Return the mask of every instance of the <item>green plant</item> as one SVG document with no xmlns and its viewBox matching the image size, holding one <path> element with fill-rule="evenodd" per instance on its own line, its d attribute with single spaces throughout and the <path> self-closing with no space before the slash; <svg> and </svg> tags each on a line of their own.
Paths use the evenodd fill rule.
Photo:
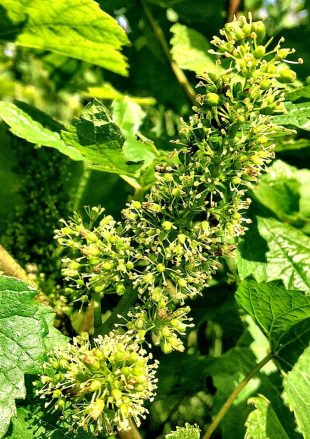
<svg viewBox="0 0 310 439">
<path fill-rule="evenodd" d="M 56 278 L 51 281 L 49 299 L 61 321 L 64 311 L 78 334 L 66 327 L 71 343 L 52 328 L 40 333 L 42 349 L 21 372 L 38 376 L 33 386 L 29 383 L 26 403 L 20 405 L 10 427 L 10 419 L 15 413 L 14 400 L 6 407 L 8 389 L 2 402 L 5 422 L 0 434 L 15 438 L 23 427 L 28 429 L 30 437 L 56 437 L 64 434 L 70 437 L 109 437 L 113 435 L 139 437 L 138 428 L 148 412 L 154 423 L 163 418 L 160 434 L 164 434 L 180 423 L 185 426 L 166 436 L 194 439 L 199 436 L 199 428 L 185 423 L 199 423 L 206 439 L 220 426 L 220 437 L 256 437 L 276 437 L 286 431 L 297 439 L 294 422 L 305 439 L 310 433 L 306 418 L 308 386 L 306 364 L 309 340 L 308 325 L 310 316 L 307 224 L 309 216 L 306 206 L 305 184 L 309 174 L 275 160 L 270 175 L 264 176 L 280 145 L 288 145 L 300 129 L 308 130 L 308 103 L 287 103 L 291 84 L 295 85 L 296 73 L 287 66 L 303 62 L 288 59 L 295 50 L 282 47 L 283 37 L 276 43 L 266 37 L 265 23 L 241 16 L 226 25 L 211 42 L 214 48 L 208 51 L 217 61 L 208 60 L 211 72 L 200 70 L 197 96 L 171 53 L 164 35 L 147 4 L 141 1 L 143 11 L 188 99 L 194 100 L 193 114 L 181 120 L 178 138 L 174 139 L 174 150 L 158 150 L 151 139 L 152 131 L 143 131 L 146 115 L 134 99 L 119 95 L 109 110 L 97 99 L 89 102 L 69 126 L 51 125 L 50 118 L 18 103 L 0 102 L 0 115 L 17 137 L 56 149 L 73 160 L 83 162 L 85 170 L 79 184 L 74 204 L 78 208 L 92 173 L 103 171 L 119 175 L 135 190 L 117 220 L 98 205 L 73 213 L 69 219 L 63 219 L 55 234 L 58 245 L 49 262 L 55 269 L 61 258 L 65 286 Z M 13 346 L 24 315 L 21 293 L 29 295 L 28 287 L 4 276 L 2 292 L 6 304 L 8 291 L 19 299 L 13 310 L 14 328 L 6 352 Z M 127 40 L 119 27 L 104 14 L 111 43 L 111 55 L 118 67 L 104 59 L 104 67 L 125 75 L 125 60 L 117 50 Z M 34 3 L 26 9 L 30 18 L 16 40 L 22 45 L 47 48 L 43 34 L 32 32 L 32 26 L 42 19 Z M 92 33 L 83 34 L 89 53 L 60 47 L 58 39 L 49 46 L 50 50 L 88 61 L 94 56 Z M 13 274 L 5 255 L 2 266 L 6 274 Z M 246 399 L 257 407 L 248 415 Z M 45 321 L 49 309 L 38 305 Z M 184 32 L 182 26 L 175 23 L 173 33 Z M 141 428 L 152 435 L 152 428 L 143 423 Z M 89 0 L 89 9 L 95 15 L 95 4 Z M 18 16 L 8 9 L 9 17 L 14 21 Z M 278 193 L 290 204 L 281 205 Z M 70 24 L 63 14 L 64 25 L 71 31 Z M 73 19 L 84 24 L 77 12 Z M 12 395 L 19 399 L 23 392 Z M 59 1 L 56 10 L 64 5 Z M 43 264 L 41 270 L 48 274 Z"/>
</svg>

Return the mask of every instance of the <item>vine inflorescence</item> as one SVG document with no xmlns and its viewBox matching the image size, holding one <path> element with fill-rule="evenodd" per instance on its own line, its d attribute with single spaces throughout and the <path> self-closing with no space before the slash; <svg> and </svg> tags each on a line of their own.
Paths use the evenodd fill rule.
<svg viewBox="0 0 310 439">
<path fill-rule="evenodd" d="M 295 73 L 285 65 L 286 58 L 295 51 L 281 47 L 282 39 L 271 49 L 272 39 L 263 45 L 266 31 L 263 21 L 252 22 L 251 18 L 241 17 L 225 25 L 220 37 L 214 37 L 212 42 L 216 49 L 209 51 L 218 58 L 219 73 L 201 75 L 193 115 L 181 130 L 177 149 L 155 171 L 156 180 L 144 202 L 132 201 L 122 212 L 124 220 L 116 223 L 111 216 L 105 216 L 102 209 L 94 208 L 89 211 L 89 224 L 85 225 L 78 214 L 55 233 L 59 243 L 69 249 L 67 257 L 63 260 L 64 274 L 71 282 L 68 292 L 72 300 L 90 301 L 93 293 L 122 295 L 129 291 L 137 291 L 138 301 L 117 324 L 113 334 L 118 343 L 110 341 L 111 335 L 96 339 L 93 350 L 88 342 L 75 341 L 62 355 L 65 363 L 60 372 L 57 352 L 55 367 L 52 360 L 48 364 L 49 373 L 41 379 L 46 382 L 38 393 L 44 396 L 51 396 L 58 409 L 69 406 L 78 425 L 86 428 L 90 420 L 97 423 L 97 430 L 129 429 L 128 417 L 136 419 L 145 413 L 142 403 L 153 395 L 155 387 L 154 366 L 148 366 L 144 351 L 137 348 L 145 341 L 159 345 L 165 353 L 185 350 L 181 337 L 193 325 L 185 301 L 201 294 L 221 265 L 221 259 L 232 254 L 236 244 L 236 238 L 245 232 L 249 221 L 245 214 L 250 202 L 247 193 L 249 185 L 255 183 L 274 157 L 275 138 L 291 133 L 288 129 L 273 123 L 272 115 L 284 112 L 285 84 L 295 80 Z M 142 372 L 137 374 L 124 352 L 125 344 L 140 358 Z"/>
</svg>

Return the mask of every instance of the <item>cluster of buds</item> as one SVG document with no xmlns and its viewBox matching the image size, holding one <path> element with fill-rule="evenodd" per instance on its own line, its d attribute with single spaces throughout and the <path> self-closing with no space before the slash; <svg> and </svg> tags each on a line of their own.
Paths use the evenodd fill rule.
<svg viewBox="0 0 310 439">
<path fill-rule="evenodd" d="M 56 231 L 55 237 L 61 245 L 69 249 L 69 256 L 62 259 L 62 264 L 63 268 L 62 272 L 65 277 L 71 284 L 66 291 L 71 297 L 72 300 L 80 300 L 86 303 L 90 298 L 93 291 L 102 295 L 107 291 L 116 293 L 121 296 L 125 291 L 125 282 L 134 265 L 131 259 L 130 242 L 130 238 L 122 236 L 122 226 L 114 221 L 111 216 L 103 216 L 104 209 L 96 207 L 94 207 L 88 211 L 89 222 L 86 226 L 79 215 L 75 214 L 73 218 L 67 222 L 62 219 L 63 227 Z"/>
<path fill-rule="evenodd" d="M 73 428 L 81 428 L 96 434 L 100 433 L 111 434 L 117 430 L 122 430 L 126 431 L 130 429 L 129 419 L 131 418 L 140 426 L 140 417 L 144 418 L 147 410 L 143 405 L 146 400 L 152 401 L 155 395 L 156 383 L 155 372 L 157 368 L 157 362 L 150 363 L 152 356 L 143 349 L 131 335 L 112 332 L 104 337 L 100 336 L 95 340 L 92 347 L 86 333 L 73 339 L 73 345 L 69 344 L 56 350 L 45 365 L 45 375 L 41 375 L 41 381 L 35 383 L 38 389 L 37 394 L 46 401 L 45 406 L 54 408 L 67 420 L 71 420 Z"/>
<path fill-rule="evenodd" d="M 119 324 L 116 326 L 124 326 L 128 329 L 128 334 L 133 334 L 140 342 L 145 340 L 146 332 L 151 331 L 153 344 L 160 346 L 164 353 L 169 353 L 174 350 L 179 351 L 184 351 L 184 346 L 179 336 L 182 336 L 186 334 L 187 329 L 193 327 L 192 318 L 187 316 L 190 311 L 190 306 L 177 308 L 175 311 L 167 312 L 164 307 L 161 308 L 157 307 L 155 313 L 151 312 L 152 308 L 138 306 L 128 312 L 127 318 L 120 316 L 125 320 L 126 324 Z"/>
<path fill-rule="evenodd" d="M 231 22 L 226 24 L 220 32 L 224 39 L 215 36 L 211 42 L 218 50 L 210 50 L 210 53 L 217 55 L 221 59 L 225 58 L 233 61 L 232 68 L 247 78 L 255 79 L 260 76 L 262 79 L 261 88 L 267 90 L 273 85 L 273 78 L 282 83 L 290 83 L 296 80 L 296 76 L 295 72 L 282 65 L 285 63 L 302 63 L 303 61 L 300 57 L 297 62 L 288 61 L 287 57 L 295 52 L 295 49 L 283 48 L 280 47 L 284 40 L 283 36 L 274 48 L 270 49 L 269 47 L 272 42 L 273 38 L 269 39 L 266 44 L 262 44 L 266 35 L 266 29 L 263 21 L 257 21 L 253 22 L 250 14 L 248 20 L 243 16 Z M 213 96 L 213 103 L 214 105 L 216 100 Z"/>
</svg>

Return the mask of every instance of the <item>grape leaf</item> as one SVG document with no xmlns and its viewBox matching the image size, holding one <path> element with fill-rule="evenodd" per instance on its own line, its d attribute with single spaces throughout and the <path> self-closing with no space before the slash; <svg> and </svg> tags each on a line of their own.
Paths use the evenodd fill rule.
<svg viewBox="0 0 310 439">
<path fill-rule="evenodd" d="M 258 229 L 261 235 L 268 243 L 269 250 L 266 254 L 267 260 L 266 272 L 268 281 L 275 280 L 282 280 L 288 289 L 297 289 L 310 293 L 310 238 L 306 236 L 300 231 L 289 225 L 278 221 L 272 218 L 268 218 L 258 217 Z"/>
<path fill-rule="evenodd" d="M 200 429 L 197 427 L 199 426 L 191 425 L 187 423 L 186 425 L 185 423 L 185 427 L 176 427 L 176 431 L 174 431 L 166 435 L 165 434 L 165 439 L 199 439 L 200 435 Z"/>
<path fill-rule="evenodd" d="M 0 391 L 0 438 L 6 432 L 11 418 L 16 413 L 15 400 L 25 398 L 24 374 L 36 374 L 40 373 L 45 356 L 49 346 L 54 343 L 62 343 L 65 339 L 52 326 L 53 315 L 50 309 L 41 305 L 36 299 L 37 292 L 23 282 L 11 277 L 0 276 Z M 58 340 L 51 341 L 54 336 Z"/>
<path fill-rule="evenodd" d="M 153 144 L 150 140 L 143 141 L 137 138 L 139 128 L 142 124 L 146 114 L 139 105 L 130 99 L 126 97 L 122 99 L 116 99 L 112 104 L 112 115 L 114 121 L 120 128 L 126 139 L 123 146 L 123 150 L 126 160 L 133 162 L 139 162 L 143 161 L 147 165 L 153 161 L 157 152 Z"/>
<path fill-rule="evenodd" d="M 254 317 L 259 325 L 267 336 L 275 353 L 278 349 L 283 348 L 282 339 L 294 325 L 310 317 L 310 297 L 304 295 L 302 291 L 287 290 L 277 282 L 263 283 L 258 283 L 253 280 L 243 280 L 239 285 L 236 295 L 236 299 L 240 306 L 244 308 L 247 312 Z M 290 342 L 286 338 L 286 343 Z"/>
<path fill-rule="evenodd" d="M 0 0 L 0 7 L 5 10 L 0 21 L 1 26 L 0 39 L 9 41 L 13 41 L 22 46 L 51 51 L 91 63 L 123 75 L 127 75 L 127 63 L 125 58 L 119 51 L 122 46 L 129 43 L 125 32 L 112 17 L 100 9 L 98 3 L 92 0 L 84 0 L 77 2 L 73 0 L 55 0 L 51 3 L 47 0 Z"/>
<path fill-rule="evenodd" d="M 295 101 L 301 98 L 310 98 L 310 86 L 308 83 L 307 85 L 299 87 L 293 90 L 286 93 L 286 99 L 290 101 Z"/>
<path fill-rule="evenodd" d="M 187 26 L 176 23 L 170 29 L 173 34 L 171 41 L 172 48 L 171 53 L 173 59 L 180 68 L 193 71 L 198 74 L 205 72 L 209 72 L 218 73 L 222 70 L 221 67 L 217 66 L 208 54 L 208 51 L 211 46 L 205 37 L 195 30 L 188 28 Z"/>
<path fill-rule="evenodd" d="M 141 166 L 140 164 L 131 164 L 127 162 L 122 148 L 125 142 L 125 138 L 121 130 L 113 120 L 111 115 L 107 108 L 99 101 L 95 99 L 86 106 L 78 118 L 74 118 L 71 126 L 68 131 L 62 131 L 61 135 L 66 145 L 76 148 L 81 154 L 88 165 L 92 169 L 130 176 L 134 176 Z"/>
<path fill-rule="evenodd" d="M 310 345 L 304 351 L 293 368 L 286 376 L 283 381 L 284 391 L 284 398 L 290 409 L 294 412 L 298 427 L 304 438 L 305 439 L 310 439 L 310 402 L 309 398 L 310 392 L 310 372 L 309 368 L 310 360 Z"/>
<path fill-rule="evenodd" d="M 51 147 L 56 149 L 69 157 L 73 160 L 83 160 L 83 156 L 76 149 L 66 145 L 60 136 L 59 132 L 52 130 L 47 126 L 50 118 L 48 115 L 44 115 L 44 113 L 40 112 L 41 120 L 36 119 L 18 106 L 10 102 L 2 101 L 0 104 L 0 116 L 10 128 L 10 131 L 16 136 L 36 145 Z M 45 116 L 45 120 L 42 122 L 43 116 Z"/>
<path fill-rule="evenodd" d="M 249 415 L 246 422 L 246 429 L 245 439 L 273 439 L 278 438 L 285 439 L 289 439 L 289 437 L 286 433 L 282 425 L 273 409 L 269 400 L 262 395 L 257 396 L 249 399 L 249 403 L 254 405 L 255 409 Z"/>
<path fill-rule="evenodd" d="M 19 439 L 21 438 L 26 439 L 95 439 L 95 436 L 81 429 L 75 432 L 70 431 L 70 426 L 65 420 L 61 420 L 58 414 L 52 413 L 44 407 L 43 401 L 40 406 L 37 401 L 32 399 L 28 404 L 17 408 L 17 415 L 13 418 L 9 429 L 4 439 Z"/>
<path fill-rule="evenodd" d="M 296 104 L 290 103 L 286 103 L 285 106 L 287 110 L 287 113 L 280 115 L 272 117 L 273 123 L 281 125 L 292 125 L 305 130 L 310 130 L 310 124 L 309 120 L 310 116 L 310 102 L 303 103 Z"/>
<path fill-rule="evenodd" d="M 299 170 L 295 167 L 291 166 L 280 160 L 276 160 L 270 168 L 268 173 L 263 176 L 255 190 L 254 195 L 257 200 L 271 211 L 281 220 L 293 225 L 296 227 L 301 227 L 310 222 L 310 196 L 308 188 L 310 177 L 310 171 L 306 169 Z"/>
</svg>

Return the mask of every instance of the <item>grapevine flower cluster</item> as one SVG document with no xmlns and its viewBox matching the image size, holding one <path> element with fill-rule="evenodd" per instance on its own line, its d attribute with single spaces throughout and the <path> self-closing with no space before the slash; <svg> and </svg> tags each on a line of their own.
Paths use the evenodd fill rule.
<svg viewBox="0 0 310 439">
<path fill-rule="evenodd" d="M 112 333 L 103 337 L 99 336 L 94 341 L 94 347 L 91 346 L 87 332 L 73 339 L 73 344 L 58 348 L 45 365 L 45 375 L 41 376 L 41 382 L 35 383 L 38 387 L 37 394 L 44 399 L 48 399 L 46 407 L 52 404 L 58 409 L 62 411 L 65 418 L 71 421 L 73 426 L 97 434 L 103 431 L 108 434 L 112 434 L 116 424 L 119 430 L 128 430 L 130 417 L 140 426 L 140 417 L 144 417 L 148 410 L 142 405 L 145 399 L 153 400 L 155 394 L 156 384 L 155 372 L 157 367 L 157 362 L 150 363 L 152 355 L 147 353 L 130 335 Z"/>
<path fill-rule="evenodd" d="M 71 404 L 76 422 L 85 428 L 91 422 L 96 423 L 96 429 L 128 429 L 128 417 L 137 418 L 145 413 L 142 402 L 151 397 L 155 387 L 154 366 L 149 366 L 137 346 L 146 341 L 159 345 L 165 353 L 185 350 L 181 336 L 193 325 L 189 315 L 190 307 L 184 302 L 201 294 L 221 265 L 222 258 L 233 254 L 238 236 L 245 233 L 249 221 L 245 215 L 251 201 L 247 196 L 248 187 L 255 183 L 273 158 L 276 138 L 292 132 L 274 123 L 272 115 L 285 112 L 285 84 L 295 81 L 295 73 L 286 66 L 287 58 L 294 50 L 281 47 L 283 38 L 271 49 L 272 39 L 263 44 L 266 32 L 263 21 L 253 22 L 250 16 L 237 19 L 225 25 L 220 37 L 214 37 L 212 54 L 216 56 L 222 73 L 201 75 L 193 115 L 181 130 L 177 149 L 155 171 L 155 183 L 143 202 L 131 201 L 123 211 L 123 221 L 115 222 L 110 216 L 102 217 L 102 210 L 94 208 L 89 212 L 90 222 L 87 228 L 77 215 L 56 232 L 58 242 L 69 249 L 70 256 L 64 259 L 64 274 L 77 284 L 69 293 L 76 300 L 89 300 L 95 291 L 103 297 L 106 292 L 138 295 L 136 306 L 130 309 L 118 325 L 125 329 L 125 335 L 115 335 L 115 342 L 106 337 L 96 340 L 96 347 L 92 350 L 87 342 L 76 341 L 72 347 L 57 356 L 64 359 L 64 369 L 49 362 L 55 373 L 47 382 L 40 393 L 49 395 L 59 408 Z M 128 349 L 140 358 L 143 382 L 138 381 L 140 375 L 124 353 Z M 126 346 L 123 350 L 119 345 L 123 336 Z M 123 353 L 119 360 L 117 352 Z"/>
<path fill-rule="evenodd" d="M 119 235 L 116 223 L 111 216 L 103 216 L 104 209 L 95 207 L 88 211 L 89 223 L 85 226 L 82 219 L 77 213 L 69 222 L 62 220 L 64 227 L 55 233 L 58 242 L 69 249 L 69 256 L 62 259 L 63 268 L 62 273 L 70 283 L 70 287 L 65 290 L 71 296 L 71 300 L 80 300 L 83 302 L 88 302 L 90 298 L 91 292 L 102 293 L 111 291 L 121 295 L 125 292 L 125 279 L 133 268 L 134 264 L 131 260 L 131 253 L 130 249 L 131 245 L 130 238 Z"/>
</svg>

